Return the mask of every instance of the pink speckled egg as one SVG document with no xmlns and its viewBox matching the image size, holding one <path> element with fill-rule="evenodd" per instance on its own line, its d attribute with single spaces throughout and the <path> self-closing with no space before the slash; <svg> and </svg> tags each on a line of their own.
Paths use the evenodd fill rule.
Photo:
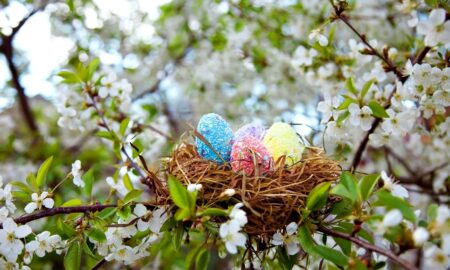
<svg viewBox="0 0 450 270">
<path fill-rule="evenodd" d="M 247 175 L 254 175 L 256 170 L 260 173 L 266 173 L 272 170 L 273 160 L 271 157 L 269 152 L 262 142 L 256 138 L 251 136 L 247 136 L 235 141 L 232 147 L 231 156 L 231 163 L 233 171 L 243 171 Z"/>
</svg>

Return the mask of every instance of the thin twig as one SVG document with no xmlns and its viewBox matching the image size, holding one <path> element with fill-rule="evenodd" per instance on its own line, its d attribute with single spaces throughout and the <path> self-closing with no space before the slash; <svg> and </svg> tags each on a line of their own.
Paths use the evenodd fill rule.
<svg viewBox="0 0 450 270">
<path fill-rule="evenodd" d="M 109 126 L 105 118 L 104 113 L 100 110 L 94 97 L 91 93 L 90 91 L 86 91 L 89 98 L 90 98 L 91 102 L 91 103 L 97 114 L 100 118 L 102 128 L 103 126 L 110 134 L 114 134 L 112 130 Z M 121 147 L 121 151 L 126 157 L 129 163 L 139 174 L 142 178 L 143 178 L 147 177 L 145 175 L 139 167 L 132 159 L 126 151 L 124 147 Z"/>
<path fill-rule="evenodd" d="M 385 256 L 402 267 L 407 270 L 419 270 L 415 266 L 404 260 L 398 257 L 390 251 L 371 244 L 370 243 L 350 235 L 340 232 L 334 231 L 330 229 L 323 226 L 319 226 L 318 230 L 321 232 L 331 236 L 336 237 L 350 241 L 363 248 L 367 250 L 372 251 Z"/>
<path fill-rule="evenodd" d="M 93 205 L 81 206 L 61 207 L 57 207 L 40 211 L 35 213 L 24 215 L 20 217 L 15 218 L 14 221 L 18 224 L 25 224 L 34 220 L 40 219 L 45 217 L 52 216 L 60 214 L 81 213 L 95 212 L 100 211 L 106 208 L 117 207 L 117 205 L 113 204 L 104 205 L 98 204 Z M 0 224 L 0 229 L 3 228 L 3 223 Z"/>
</svg>

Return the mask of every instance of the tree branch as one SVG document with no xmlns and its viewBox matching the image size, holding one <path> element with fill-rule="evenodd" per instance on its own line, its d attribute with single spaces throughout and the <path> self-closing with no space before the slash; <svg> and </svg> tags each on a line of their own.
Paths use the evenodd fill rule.
<svg viewBox="0 0 450 270">
<path fill-rule="evenodd" d="M 372 46 L 367 40 L 366 36 L 358 31 L 350 22 L 349 17 L 344 13 L 345 7 L 341 5 L 337 5 L 331 0 L 329 0 L 334 10 L 335 19 L 338 19 L 345 23 L 359 38 L 365 45 L 368 49 L 370 54 L 376 56 L 383 61 L 386 66 L 385 68 L 386 72 L 392 71 L 396 76 L 399 81 L 403 83 L 408 79 L 409 75 L 404 75 L 401 69 L 392 62 L 388 55 L 387 50 L 386 50 L 381 53 Z M 376 118 L 373 122 L 371 128 L 367 133 L 363 140 L 358 147 L 352 162 L 350 169 L 353 173 L 355 171 L 360 161 L 368 143 L 370 134 L 374 133 L 377 128 L 382 121 L 382 118 Z M 412 62 L 413 65 L 417 63 L 421 63 L 431 48 L 429 47 L 424 47 L 417 55 Z M 391 97 L 396 93 L 396 89 L 394 89 L 384 109 L 390 108 L 390 101 Z"/>
<path fill-rule="evenodd" d="M 81 213 L 95 212 L 100 211 L 106 208 L 117 207 L 117 205 L 113 204 L 105 205 L 98 204 L 94 205 L 82 206 L 60 207 L 57 207 L 40 211 L 35 213 L 24 215 L 13 220 L 18 224 L 25 224 L 34 220 L 40 219 L 46 217 L 52 216 L 60 214 Z M 3 229 L 3 224 L 4 223 L 0 224 L 0 229 Z"/>
<path fill-rule="evenodd" d="M 20 75 L 16 66 L 14 62 L 14 55 L 13 40 L 16 35 L 29 19 L 35 14 L 45 8 L 47 2 L 43 2 L 45 3 L 32 11 L 18 23 L 18 25 L 12 29 L 11 35 L 6 35 L 0 34 L 2 42 L 0 46 L 0 51 L 5 57 L 10 74 L 11 74 L 12 82 L 18 94 L 19 102 L 23 116 L 30 130 L 35 134 L 39 134 L 39 131 L 25 92 L 25 90 L 20 81 Z"/>
<path fill-rule="evenodd" d="M 383 249 L 377 246 L 370 244 L 370 243 L 350 235 L 340 232 L 334 231 L 330 229 L 323 226 L 319 226 L 318 231 L 334 237 L 336 237 L 350 241 L 363 248 L 370 251 L 378 253 L 387 257 L 391 260 L 396 263 L 404 269 L 411 270 L 419 270 L 415 266 L 404 260 L 396 256 L 395 254 L 388 250 Z"/>
</svg>

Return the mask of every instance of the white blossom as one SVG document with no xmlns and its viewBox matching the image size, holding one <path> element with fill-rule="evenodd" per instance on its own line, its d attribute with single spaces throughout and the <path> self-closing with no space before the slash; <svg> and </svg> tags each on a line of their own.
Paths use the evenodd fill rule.
<svg viewBox="0 0 450 270">
<path fill-rule="evenodd" d="M 385 119 L 382 124 L 382 129 L 386 132 L 391 134 L 395 136 L 401 136 L 405 135 L 409 131 L 410 131 L 413 126 L 415 120 L 414 112 L 404 111 L 397 113 L 392 109 L 385 110 L 389 116 L 389 118 Z"/>
<path fill-rule="evenodd" d="M 246 212 L 239 208 L 243 207 L 243 203 L 237 203 L 239 204 L 235 204 L 229 216 L 232 220 L 236 220 L 241 227 L 247 224 L 247 219 Z"/>
<path fill-rule="evenodd" d="M 418 228 L 414 230 L 413 235 L 413 239 L 416 246 L 422 246 L 429 238 L 429 233 L 426 229 L 422 227 L 418 227 Z"/>
<path fill-rule="evenodd" d="M 299 240 L 297 239 L 296 232 L 297 232 L 298 226 L 295 222 L 290 222 L 286 227 L 286 232 L 284 235 L 279 232 L 275 233 L 272 238 L 271 243 L 276 246 L 285 245 L 287 253 L 290 255 L 294 255 L 298 253 L 300 251 L 299 244 Z"/>
<path fill-rule="evenodd" d="M 403 216 L 401 212 L 397 209 L 392 209 L 386 213 L 381 221 L 378 221 L 374 223 L 374 228 L 376 233 L 380 235 L 382 235 L 391 227 L 392 227 L 396 226 L 402 222 L 403 218 Z"/>
<path fill-rule="evenodd" d="M 440 205 L 437 210 L 436 223 L 439 225 L 443 225 L 450 217 L 450 210 L 448 206 L 444 205 Z"/>
<path fill-rule="evenodd" d="M 115 260 L 121 262 L 122 262 L 127 265 L 132 263 L 136 260 L 136 256 L 134 251 L 133 248 L 127 245 L 121 245 L 121 246 L 114 248 L 112 252 L 104 258 L 108 261 Z"/>
<path fill-rule="evenodd" d="M 309 39 L 312 40 L 316 41 L 322 46 L 327 46 L 329 41 L 328 42 L 328 38 L 321 33 L 323 31 L 320 29 L 314 29 L 309 35 Z"/>
<path fill-rule="evenodd" d="M 121 196 L 125 196 L 128 192 L 128 191 L 122 181 L 118 181 L 116 182 L 113 177 L 107 177 L 106 180 L 107 183 L 112 189 L 117 191 Z"/>
<path fill-rule="evenodd" d="M 302 46 L 298 46 L 294 52 L 294 54 L 291 63 L 293 67 L 305 66 L 309 66 L 312 64 L 313 60 L 318 54 L 318 52 L 314 49 L 308 49 Z"/>
<path fill-rule="evenodd" d="M 434 245 L 432 246 L 427 248 L 424 253 L 425 262 L 424 263 L 424 268 L 427 269 L 440 270 L 444 270 L 448 269 L 449 266 L 450 268 L 450 260 L 448 256 L 443 252 L 443 250 Z"/>
<path fill-rule="evenodd" d="M 417 32 L 420 34 L 425 35 L 425 45 L 430 46 L 435 46 L 441 43 L 445 44 L 450 43 L 450 21 L 446 21 L 446 11 L 440 8 L 438 9 L 431 10 L 428 20 L 419 22 L 417 28 Z"/>
<path fill-rule="evenodd" d="M 385 215 L 383 219 L 383 225 L 386 227 L 392 227 L 397 225 L 400 224 L 403 219 L 402 213 L 397 209 L 393 209 L 388 212 Z"/>
<path fill-rule="evenodd" d="M 372 110 L 367 106 L 363 106 L 361 109 L 357 104 L 353 103 L 349 105 L 348 109 L 350 113 L 349 122 L 354 126 L 361 127 L 362 130 L 367 131 L 371 128 L 372 124 Z"/>
<path fill-rule="evenodd" d="M 24 247 L 23 242 L 19 239 L 27 237 L 32 231 L 28 225 L 22 225 L 18 226 L 12 218 L 7 218 L 3 223 L 3 229 L 0 229 L 0 252 L 8 261 L 15 262 L 18 256 L 22 251 Z"/>
<path fill-rule="evenodd" d="M 132 212 L 138 217 L 140 217 L 136 224 L 139 231 L 144 231 L 148 229 L 155 234 L 160 234 L 160 229 L 168 217 L 167 214 L 167 210 L 164 208 L 157 208 L 152 212 L 148 211 L 146 207 L 142 204 L 137 204 Z M 150 216 L 151 213 L 151 218 Z"/>
<path fill-rule="evenodd" d="M 61 241 L 61 237 L 58 235 L 50 235 L 50 232 L 46 231 L 44 231 L 36 236 L 35 240 L 34 240 L 30 242 L 25 245 L 26 250 L 31 253 L 35 253 L 38 257 L 43 257 L 47 253 L 52 252 L 56 247 L 57 249 L 58 245 Z"/>
<path fill-rule="evenodd" d="M 27 204 L 24 209 L 26 213 L 31 213 L 37 209 L 40 210 L 43 206 L 48 209 L 53 208 L 54 204 L 54 200 L 53 199 L 49 197 L 49 193 L 47 192 L 42 192 L 40 196 L 36 193 L 31 194 L 32 202 Z"/>
<path fill-rule="evenodd" d="M 16 210 L 16 207 L 14 203 L 13 202 L 12 188 L 11 184 L 8 184 L 4 186 L 6 187 L 1 188 L 0 189 L 0 201 L 2 201 L 8 210 L 12 213 Z"/>
<path fill-rule="evenodd" d="M 240 232 L 241 228 L 240 223 L 236 220 L 231 220 L 227 222 L 220 225 L 219 234 L 222 239 L 225 243 L 225 246 L 229 253 L 234 254 L 236 254 L 238 250 L 236 249 L 239 247 L 245 247 L 246 240 L 246 236 L 242 233 Z"/>
<path fill-rule="evenodd" d="M 83 180 L 82 179 L 82 173 L 81 164 L 80 160 L 76 160 L 72 165 L 72 169 L 71 173 L 73 177 L 73 182 L 76 186 L 83 187 L 84 187 L 85 184 Z"/>
<path fill-rule="evenodd" d="M 408 198 L 409 196 L 409 194 L 406 188 L 405 188 L 399 184 L 395 183 L 387 174 L 385 171 L 382 171 L 381 173 L 381 177 L 383 181 L 384 185 L 383 187 L 389 191 L 395 196 L 397 196 L 403 198 Z"/>
<path fill-rule="evenodd" d="M 202 184 L 189 184 L 187 187 L 188 192 L 192 192 L 199 191 L 202 189 Z"/>
<path fill-rule="evenodd" d="M 230 188 L 222 192 L 220 196 L 222 197 L 224 196 L 231 197 L 235 195 L 236 191 L 234 189 Z"/>
<path fill-rule="evenodd" d="M 4 206 L 0 208 L 0 222 L 1 222 L 5 221 L 8 216 L 9 216 L 9 212 L 7 208 Z"/>
</svg>

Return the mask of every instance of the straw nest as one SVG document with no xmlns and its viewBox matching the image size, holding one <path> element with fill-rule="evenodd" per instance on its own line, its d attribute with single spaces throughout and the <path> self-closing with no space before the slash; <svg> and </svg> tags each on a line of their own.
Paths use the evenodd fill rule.
<svg viewBox="0 0 450 270">
<path fill-rule="evenodd" d="M 284 159 L 281 158 L 275 162 L 275 170 L 269 174 L 261 175 L 257 172 L 255 176 L 246 176 L 242 173 L 232 171 L 229 164 L 220 165 L 200 157 L 196 151 L 194 145 L 187 143 L 182 143 L 176 148 L 171 156 L 164 165 L 163 176 L 173 175 L 180 181 L 187 185 L 191 183 L 200 183 L 203 187 L 198 196 L 197 205 L 202 206 L 226 208 L 230 199 L 232 204 L 242 202 L 248 217 L 248 222 L 244 229 L 249 235 L 266 239 L 292 221 L 298 222 L 300 218 L 300 210 L 305 207 L 307 196 L 314 187 L 323 182 L 335 181 L 339 176 L 341 169 L 336 162 L 326 157 L 321 148 L 307 147 L 301 161 L 289 167 L 284 167 Z M 161 200 L 170 204 L 166 185 L 160 185 L 157 191 Z M 235 195 L 229 198 L 223 195 L 223 191 L 230 188 L 236 191 Z"/>
</svg>

